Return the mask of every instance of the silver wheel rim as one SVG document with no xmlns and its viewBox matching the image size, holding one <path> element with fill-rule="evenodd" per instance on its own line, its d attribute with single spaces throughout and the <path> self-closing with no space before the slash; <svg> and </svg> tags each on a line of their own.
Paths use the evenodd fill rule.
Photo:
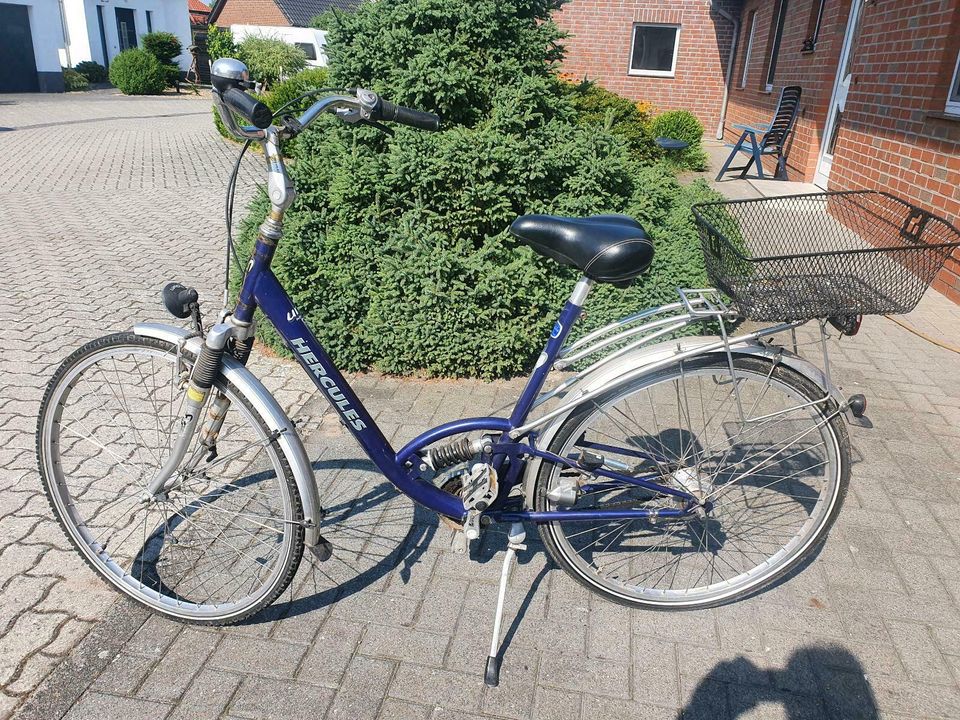
<svg viewBox="0 0 960 720">
<path fill-rule="evenodd" d="M 819 537 L 836 504 L 840 491 L 841 451 L 830 421 L 813 406 L 790 415 L 803 414 L 825 455 L 823 481 L 816 495 L 816 502 L 807 519 L 780 548 L 746 571 L 734 572 L 737 568 L 724 567 L 720 559 L 714 559 L 717 581 L 701 586 L 680 589 L 663 587 L 671 571 L 678 572 L 684 557 L 677 552 L 674 564 L 667 563 L 645 575 L 629 564 L 635 560 L 622 561 L 632 572 L 626 576 L 614 563 L 584 559 L 581 544 L 598 535 L 603 543 L 622 543 L 647 525 L 652 537 L 658 532 L 668 538 L 659 540 L 661 553 L 669 552 L 680 537 L 681 524 L 662 523 L 654 527 L 645 521 L 615 521 L 604 525 L 602 531 L 577 542 L 576 532 L 584 532 L 587 523 L 553 523 L 547 527 L 558 549 L 576 573 L 587 581 L 620 599 L 656 606 L 680 608 L 719 603 L 763 585 L 804 554 Z M 718 367 L 695 368 L 682 372 L 657 376 L 641 386 L 635 386 L 600 405 L 569 435 L 559 454 L 565 456 L 576 449 L 582 433 L 598 414 L 608 412 L 624 398 L 641 394 L 681 378 L 716 376 L 726 373 L 726 381 L 730 381 L 729 371 Z M 792 405 L 810 402 L 798 390 L 775 378 L 762 377 L 756 371 L 736 369 L 741 383 L 760 379 L 779 391 L 786 398 L 792 397 Z M 731 477 L 718 477 L 715 486 L 705 488 L 706 492 L 716 491 L 719 506 L 737 486 L 735 474 Z M 707 533 L 701 533 L 701 549 L 715 547 L 718 543 L 708 536 L 717 533 L 707 522 Z M 645 444 L 637 442 L 632 449 L 652 450 L 656 443 Z M 549 479 L 550 487 L 557 482 L 559 471 L 555 468 Z M 784 479 L 793 486 L 803 479 L 795 475 Z M 757 545 L 749 554 L 758 558 L 765 553 Z M 601 572 L 608 569 L 615 570 L 617 577 L 604 577 Z M 629 420 L 617 417 L 620 426 L 626 426 Z M 658 447 L 659 453 L 666 454 L 667 444 Z M 761 490 L 768 490 L 782 481 L 776 481 Z M 548 502 L 549 509 L 557 509 L 557 505 Z M 685 479 L 684 486 L 697 484 Z M 643 583 L 633 580 L 638 574 Z M 757 477 L 760 472 L 754 472 L 750 477 Z M 687 417 L 697 416 L 694 410 Z M 784 452 L 779 457 L 786 457 L 790 453 Z M 660 419 L 650 422 L 660 425 Z M 742 469 L 741 475 L 750 472 Z"/>
<path fill-rule="evenodd" d="M 231 388 L 218 381 L 216 388 L 231 400 L 229 414 L 243 419 L 241 425 L 256 435 L 256 444 L 232 458 L 225 451 L 221 464 L 200 465 L 229 468 L 231 464 L 240 464 L 250 452 L 262 457 L 261 464 L 269 463 L 273 478 L 254 475 L 246 483 L 224 483 L 218 492 L 200 491 L 199 479 L 184 481 L 180 506 L 174 498 L 145 512 L 139 530 L 144 543 L 137 570 L 102 546 L 115 540 L 97 537 L 80 511 L 77 501 L 94 490 L 90 488 L 75 496 L 71 493 L 60 450 L 61 435 L 73 439 L 60 422 L 73 390 L 80 384 L 86 371 L 102 361 L 126 357 L 149 358 L 154 367 L 158 361 L 171 365 L 170 378 L 176 378 L 177 354 L 149 345 L 123 343 L 105 347 L 82 358 L 61 379 L 51 395 L 43 422 L 41 444 L 44 470 L 49 480 L 50 498 L 76 546 L 109 582 L 126 594 L 167 615 L 184 619 L 226 621 L 242 615 L 269 596 L 285 573 L 294 550 L 293 533 L 286 530 L 286 525 L 294 523 L 293 504 L 276 448 L 258 421 Z M 213 537 L 197 518 L 199 512 L 219 517 L 231 511 L 215 506 L 226 497 L 234 502 L 253 485 L 267 482 L 280 492 L 277 502 L 282 508 L 282 519 L 237 512 L 231 524 L 257 541 L 265 533 L 277 535 L 280 539 L 268 572 L 256 588 L 231 601 L 189 601 L 181 593 L 165 593 L 167 579 L 162 576 L 158 568 L 177 569 L 176 562 L 185 563 L 184 557 L 176 558 L 176 549 L 169 551 L 170 563 L 160 557 L 166 544 L 183 545 L 182 539 L 174 542 L 177 532 L 201 538 L 208 548 L 221 547 L 224 559 L 233 555 L 253 565 L 252 556 L 233 544 L 225 537 Z M 132 491 L 123 497 L 103 502 L 100 512 L 109 507 L 125 512 L 128 507 L 139 508 Z M 164 458 L 159 453 L 137 449 L 139 466 L 156 469 Z M 102 450 L 114 465 L 123 466 L 128 457 L 102 443 Z M 133 420 L 136 410 L 127 413 L 136 443 L 144 441 L 144 427 Z M 118 391 L 113 398 L 125 400 L 131 388 L 123 386 L 124 373 L 117 371 Z M 144 578 L 148 551 L 160 553 L 153 560 L 154 577 Z M 132 528 L 117 544 L 134 543 Z M 94 443 L 97 438 L 77 439 L 73 445 Z M 252 531 L 242 525 L 267 524 L 264 529 Z M 165 431 L 157 413 L 158 438 Z M 229 580 L 221 588 L 209 588 L 208 592 L 229 588 Z M 202 551 L 194 567 L 208 554 Z M 109 471 L 110 463 L 100 462 L 100 466 Z M 141 473 L 137 480 L 144 480 L 150 473 Z M 154 384 L 153 391 L 165 390 Z"/>
</svg>

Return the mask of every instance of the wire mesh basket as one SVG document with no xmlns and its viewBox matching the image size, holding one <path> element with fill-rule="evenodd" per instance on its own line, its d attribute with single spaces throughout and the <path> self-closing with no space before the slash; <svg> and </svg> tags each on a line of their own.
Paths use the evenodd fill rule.
<svg viewBox="0 0 960 720">
<path fill-rule="evenodd" d="M 960 242 L 960 231 L 943 219 L 886 193 L 870 191 L 843 191 L 738 201 L 703 203 L 692 208 L 699 229 L 710 280 L 731 298 L 742 316 L 757 321 L 788 321 L 862 314 L 898 314 L 911 312 Z"/>
</svg>

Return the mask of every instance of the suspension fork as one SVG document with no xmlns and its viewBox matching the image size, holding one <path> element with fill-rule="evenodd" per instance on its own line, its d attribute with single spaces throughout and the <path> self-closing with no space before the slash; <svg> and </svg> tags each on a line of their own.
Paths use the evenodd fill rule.
<svg viewBox="0 0 960 720">
<path fill-rule="evenodd" d="M 180 431 L 169 456 L 159 471 L 146 485 L 145 499 L 152 499 L 171 486 L 171 481 L 187 453 L 198 427 L 199 421 L 221 367 L 221 362 L 230 338 L 234 338 L 249 352 L 253 329 L 252 325 L 240 326 L 229 316 L 225 321 L 217 324 L 207 333 L 203 347 L 194 365 L 187 385 L 180 423 Z M 215 444 L 229 405 L 227 398 L 218 393 L 211 402 L 207 416 L 208 420 L 201 433 L 201 442 L 211 449 Z"/>
</svg>

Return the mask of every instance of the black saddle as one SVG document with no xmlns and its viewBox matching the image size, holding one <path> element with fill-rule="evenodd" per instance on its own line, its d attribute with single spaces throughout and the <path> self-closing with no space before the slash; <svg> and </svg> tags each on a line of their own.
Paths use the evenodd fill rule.
<svg viewBox="0 0 960 720">
<path fill-rule="evenodd" d="M 599 282 L 607 282 L 624 288 L 651 265 L 654 255 L 654 245 L 638 222 L 625 215 L 601 215 L 584 218 L 571 218 L 543 215 L 524 215 L 513 222 L 509 230 L 515 237 L 541 254 L 565 265 L 579 268 L 587 277 Z"/>
</svg>

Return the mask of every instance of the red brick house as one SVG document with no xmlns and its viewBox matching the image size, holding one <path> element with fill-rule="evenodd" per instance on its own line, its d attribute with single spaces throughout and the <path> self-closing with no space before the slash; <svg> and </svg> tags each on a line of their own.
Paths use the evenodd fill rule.
<svg viewBox="0 0 960 720">
<path fill-rule="evenodd" d="M 960 0 L 741 0 L 737 2 L 628 0 L 573 0 L 555 15 L 559 24 L 571 34 L 564 70 L 596 79 L 610 89 L 638 100 L 650 100 L 661 109 L 683 107 L 697 113 L 711 134 L 723 117 L 723 137 L 731 144 L 741 133 L 734 125 L 754 125 L 769 121 L 782 86 L 799 84 L 803 89 L 801 109 L 788 160 L 790 179 L 809 181 L 827 189 L 884 189 L 940 214 L 957 225 L 960 218 Z M 960 251 L 936 280 L 935 288 L 960 303 Z M 671 64 L 671 72 L 636 72 L 636 68 L 662 70 Z M 736 43 L 731 44 L 732 29 L 737 27 Z M 731 24 L 720 10 L 734 18 Z"/>
<path fill-rule="evenodd" d="M 331 9 L 351 11 L 359 4 L 360 0 L 217 0 L 211 10 L 209 22 L 220 27 L 228 27 L 234 24 L 242 24 L 272 26 L 293 26 L 308 27 L 311 20 L 318 15 Z"/>
</svg>

